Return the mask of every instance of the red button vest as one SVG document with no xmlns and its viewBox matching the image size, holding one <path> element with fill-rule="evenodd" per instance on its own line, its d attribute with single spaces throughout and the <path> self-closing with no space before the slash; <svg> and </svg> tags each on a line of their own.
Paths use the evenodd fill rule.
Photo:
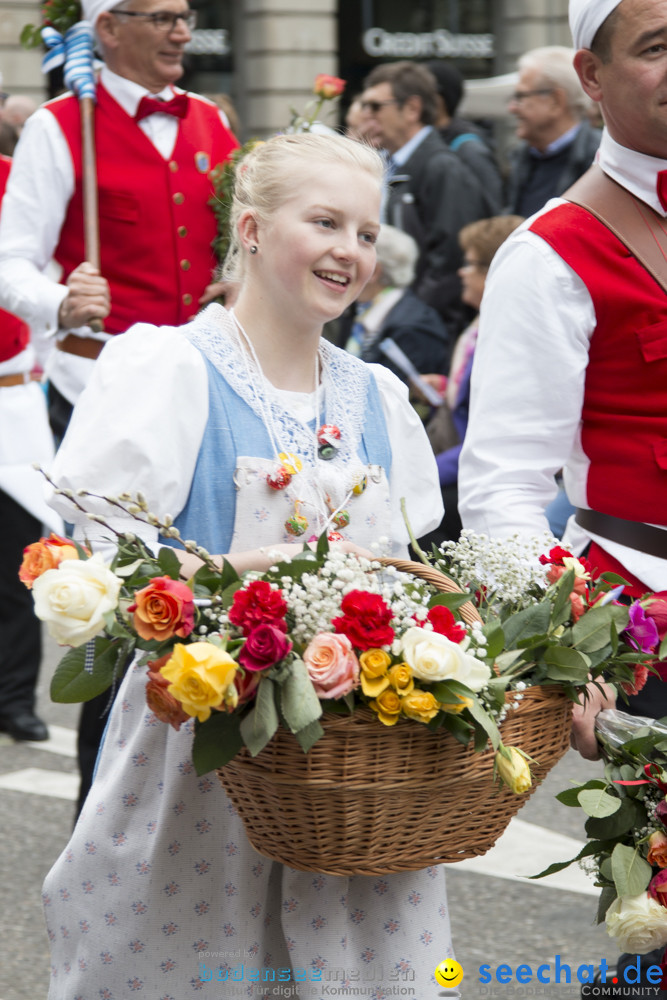
<svg viewBox="0 0 667 1000">
<path fill-rule="evenodd" d="M 0 363 L 8 360 L 17 355 L 27 347 L 30 339 L 29 327 L 18 317 L 4 310 L 0 310 Z M 4 194 L 11 165 L 11 158 L 0 154 L 0 202 Z"/>
<path fill-rule="evenodd" d="M 612 516 L 667 526 L 667 295 L 630 252 L 603 224 L 577 205 L 561 205 L 534 221 L 530 230 L 543 238 L 582 279 L 592 297 L 597 323 L 591 340 L 582 416 L 582 447 L 590 463 L 586 488 L 589 507 Z"/>
<path fill-rule="evenodd" d="M 178 325 L 188 321 L 198 311 L 198 300 L 211 280 L 216 261 L 210 245 L 216 234 L 216 218 L 207 203 L 212 193 L 210 171 L 239 145 L 221 123 L 217 107 L 191 95 L 187 116 L 180 120 L 175 148 L 169 160 L 164 159 L 138 126 L 102 86 L 98 84 L 95 114 L 95 137 L 97 162 L 101 273 L 110 283 L 111 313 L 103 325 L 108 333 L 121 333 L 138 320 L 158 325 Z M 79 105 L 71 94 L 44 105 L 58 121 L 72 154 L 76 189 L 68 207 L 55 257 L 63 268 L 65 281 L 70 272 L 85 259 L 83 231 L 82 162 Z"/>
</svg>

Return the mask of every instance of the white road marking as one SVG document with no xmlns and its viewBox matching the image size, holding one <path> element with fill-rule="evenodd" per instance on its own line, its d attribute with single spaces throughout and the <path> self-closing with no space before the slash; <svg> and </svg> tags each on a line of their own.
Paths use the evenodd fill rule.
<svg viewBox="0 0 667 1000">
<path fill-rule="evenodd" d="M 537 874 L 553 863 L 570 860 L 580 852 L 583 843 L 572 838 L 515 818 L 493 848 L 481 857 L 458 862 L 448 867 L 461 871 L 519 881 L 528 884 L 589 895 L 598 896 L 600 891 L 589 877 L 576 864 L 551 876 L 532 881 L 529 877 Z"/>
<path fill-rule="evenodd" d="M 78 798 L 79 782 L 79 775 L 33 768 L 27 768 L 22 770 L 0 774 L 0 790 L 7 790 L 59 798 L 74 801 Z"/>
<path fill-rule="evenodd" d="M 48 725 L 50 737 L 47 741 L 31 742 L 28 744 L 32 748 L 57 754 L 63 756 L 74 758 L 76 757 L 76 748 L 77 732 L 72 729 L 50 724 Z"/>
</svg>

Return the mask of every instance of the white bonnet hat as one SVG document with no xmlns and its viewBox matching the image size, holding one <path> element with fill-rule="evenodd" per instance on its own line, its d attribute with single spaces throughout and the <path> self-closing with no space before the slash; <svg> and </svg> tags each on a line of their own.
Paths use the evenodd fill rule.
<svg viewBox="0 0 667 1000">
<path fill-rule="evenodd" d="M 83 19 L 89 21 L 94 30 L 97 19 L 101 14 L 114 8 L 120 3 L 120 0 L 82 0 L 82 9 Z"/>
<path fill-rule="evenodd" d="M 590 48 L 596 33 L 599 28 L 606 19 L 619 4 L 622 0 L 570 0 L 569 7 L 569 22 L 575 49 Z"/>
</svg>

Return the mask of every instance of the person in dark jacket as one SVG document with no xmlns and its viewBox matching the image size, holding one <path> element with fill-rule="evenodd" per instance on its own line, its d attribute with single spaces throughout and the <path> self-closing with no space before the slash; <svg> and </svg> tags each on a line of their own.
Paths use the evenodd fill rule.
<svg viewBox="0 0 667 1000">
<path fill-rule="evenodd" d="M 404 61 L 377 65 L 365 80 L 361 103 L 362 110 L 369 116 L 369 131 L 374 145 L 378 145 L 388 153 L 388 189 L 384 204 L 383 221 L 412 235 L 420 250 L 412 289 L 421 300 L 436 308 L 447 324 L 460 330 L 467 318 L 460 301 L 460 283 L 457 273 L 462 259 L 456 236 L 463 226 L 485 215 L 484 198 L 480 183 L 454 152 L 448 149 L 434 128 L 437 118 L 437 89 L 435 79 L 425 66 Z"/>
<path fill-rule="evenodd" d="M 417 245 L 410 236 L 388 225 L 382 225 L 376 244 L 377 263 L 373 274 L 363 291 L 361 300 L 354 304 L 341 325 L 340 344 L 366 361 L 383 364 L 410 386 L 411 380 L 406 368 L 390 358 L 382 347 L 388 338 L 399 348 L 417 372 L 446 371 L 449 366 L 454 337 L 435 309 L 420 300 L 410 288 L 419 252 Z"/>
<path fill-rule="evenodd" d="M 517 119 L 516 135 L 522 142 L 512 156 L 507 189 L 507 212 L 529 217 L 544 206 L 549 199 L 560 195 L 572 185 L 592 164 L 601 139 L 601 132 L 583 119 L 588 101 L 572 64 L 574 50 L 561 46 L 551 46 L 528 51 L 518 61 L 519 76 L 516 90 L 508 106 Z"/>
<path fill-rule="evenodd" d="M 480 182 L 485 200 L 485 214 L 491 216 L 501 213 L 503 204 L 503 180 L 488 136 L 474 122 L 455 116 L 464 92 L 464 77 L 449 60 L 435 59 L 427 63 L 427 67 L 436 79 L 438 94 L 438 115 L 436 126 L 440 136 L 450 149 L 454 151 Z"/>
</svg>

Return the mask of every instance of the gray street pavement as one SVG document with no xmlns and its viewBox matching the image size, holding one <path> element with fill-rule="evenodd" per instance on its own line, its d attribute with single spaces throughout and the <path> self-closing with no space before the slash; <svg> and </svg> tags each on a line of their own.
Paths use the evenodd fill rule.
<svg viewBox="0 0 667 1000">
<path fill-rule="evenodd" d="M 574 856 L 583 837 L 581 812 L 560 806 L 552 796 L 573 781 L 597 775 L 601 766 L 584 761 L 571 750 L 519 814 L 497 848 L 474 864 L 452 865 L 449 871 L 449 905 L 457 957 L 465 973 L 459 992 L 464 999 L 542 997 L 553 1000 L 579 997 L 576 970 L 583 965 L 597 965 L 603 957 L 612 965 L 616 952 L 603 927 L 594 926 L 597 901 L 594 888 L 575 867 L 563 887 L 524 880 L 551 862 Z M 72 756 L 78 706 L 51 705 L 48 696 L 49 679 L 59 652 L 49 641 L 39 692 L 40 711 L 54 730 L 53 746 L 17 744 L 0 734 L 0 1000 L 45 1000 L 48 987 L 48 942 L 42 918 L 40 895 L 41 880 L 66 843 L 73 819 L 76 767 Z M 424 960 L 435 968 L 445 956 L 436 952 L 436 942 L 425 947 Z M 533 979 L 524 985 L 517 981 L 516 970 L 521 965 L 530 967 Z M 206 995 L 224 997 L 224 985 L 209 984 Z M 485 803 L 479 802 L 479 826 L 484 825 Z M 549 984 L 536 981 L 537 966 L 548 966 L 540 974 Z M 561 964 L 560 983 L 555 982 L 557 961 Z M 437 1000 L 437 990 L 432 997 L 420 997 L 415 1000 Z M 496 975 L 503 964 L 512 972 L 500 970 L 501 983 Z M 575 982 L 567 983 L 566 966 Z"/>
</svg>

